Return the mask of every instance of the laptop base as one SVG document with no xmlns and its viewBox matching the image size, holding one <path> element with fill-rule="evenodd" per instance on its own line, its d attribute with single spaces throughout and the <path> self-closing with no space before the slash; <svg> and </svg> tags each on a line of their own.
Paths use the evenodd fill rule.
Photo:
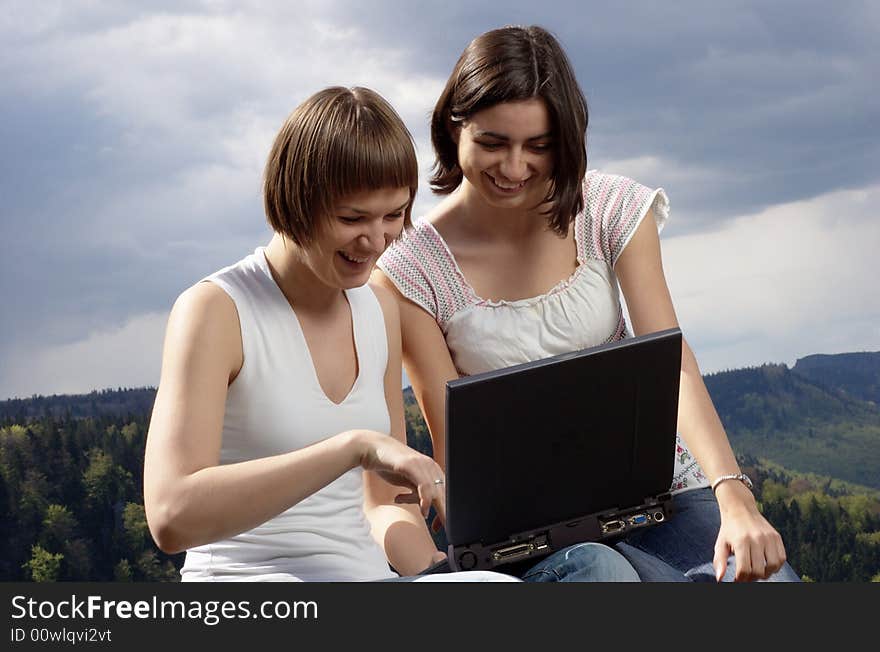
<svg viewBox="0 0 880 652">
<path fill-rule="evenodd" d="M 491 570 L 510 563 L 528 560 L 536 562 L 551 553 L 578 543 L 607 541 L 625 536 L 635 530 L 660 525 L 670 518 L 674 513 L 672 497 L 668 493 L 648 500 L 639 506 L 621 510 L 611 509 L 579 518 L 571 519 L 551 526 L 514 535 L 504 541 L 486 545 L 479 543 L 467 545 L 449 545 L 448 559 L 425 570 L 421 574 L 456 571 L 481 570 Z"/>
</svg>

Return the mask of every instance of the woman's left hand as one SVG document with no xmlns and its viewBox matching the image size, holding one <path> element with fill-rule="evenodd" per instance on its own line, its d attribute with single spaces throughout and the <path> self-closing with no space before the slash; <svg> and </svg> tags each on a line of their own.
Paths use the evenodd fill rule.
<svg viewBox="0 0 880 652">
<path fill-rule="evenodd" d="M 765 579 L 780 569 L 786 560 L 786 555 L 781 536 L 769 523 L 758 510 L 754 497 L 747 487 L 738 482 L 732 481 L 722 483 L 717 487 L 716 494 L 721 512 L 721 525 L 716 543 L 713 564 L 717 581 L 721 581 L 726 569 L 729 555 L 734 553 L 736 566 L 735 581 L 739 582 Z"/>
</svg>

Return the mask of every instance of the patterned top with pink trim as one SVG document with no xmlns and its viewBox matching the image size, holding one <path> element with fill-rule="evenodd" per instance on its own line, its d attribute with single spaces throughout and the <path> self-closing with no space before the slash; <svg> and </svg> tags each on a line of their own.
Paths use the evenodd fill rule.
<svg viewBox="0 0 880 652">
<path fill-rule="evenodd" d="M 659 231 L 668 219 L 669 201 L 662 187 L 652 190 L 626 177 L 590 171 L 583 181 L 584 210 L 576 216 L 574 224 L 578 263 L 573 274 L 542 295 L 514 301 L 492 301 L 479 297 L 464 277 L 452 253 L 436 229 L 425 219 L 416 219 L 412 228 L 385 252 L 378 264 L 403 295 L 430 313 L 442 330 L 453 361 L 460 375 L 470 375 L 556 355 L 629 337 L 613 266 L 651 207 Z M 679 435 L 675 453 L 675 469 L 671 489 L 675 493 L 708 485 L 707 479 Z"/>
</svg>

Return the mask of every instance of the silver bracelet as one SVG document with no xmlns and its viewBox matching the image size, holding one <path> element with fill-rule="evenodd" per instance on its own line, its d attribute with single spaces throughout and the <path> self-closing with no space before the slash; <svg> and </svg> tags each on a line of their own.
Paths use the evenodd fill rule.
<svg viewBox="0 0 880 652">
<path fill-rule="evenodd" d="M 718 485 L 724 481 L 729 480 L 740 480 L 749 490 L 753 490 L 753 484 L 750 478 L 745 473 L 740 473 L 738 474 L 731 474 L 723 475 L 715 479 L 711 484 L 711 488 L 714 493 Z"/>
</svg>

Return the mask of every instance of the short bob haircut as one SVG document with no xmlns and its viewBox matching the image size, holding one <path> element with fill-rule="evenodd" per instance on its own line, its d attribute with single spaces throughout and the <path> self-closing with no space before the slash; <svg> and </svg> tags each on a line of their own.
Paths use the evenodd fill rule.
<svg viewBox="0 0 880 652">
<path fill-rule="evenodd" d="M 587 104 L 566 54 L 554 36 L 539 26 L 508 26 L 487 32 L 475 38 L 466 48 L 458 60 L 434 109 L 431 124 L 431 136 L 436 158 L 430 187 L 438 194 L 449 194 L 461 184 L 463 175 L 459 165 L 453 131 L 475 113 L 503 102 L 518 101 L 539 97 L 546 103 L 553 131 L 554 166 L 547 200 L 552 205 L 545 215 L 551 228 L 561 235 L 565 235 L 574 216 L 584 208 L 581 186 L 586 170 L 586 130 L 588 122 Z"/>
<path fill-rule="evenodd" d="M 263 189 L 265 213 L 271 228 L 301 246 L 309 245 L 326 222 L 340 199 L 362 191 L 409 187 L 410 199 L 404 215 L 404 226 L 410 226 L 412 205 L 418 186 L 418 165 L 412 137 L 395 110 L 377 92 L 364 88 L 329 87 L 314 94 L 297 107 L 286 120 L 275 139 L 265 167 Z"/>
</svg>

